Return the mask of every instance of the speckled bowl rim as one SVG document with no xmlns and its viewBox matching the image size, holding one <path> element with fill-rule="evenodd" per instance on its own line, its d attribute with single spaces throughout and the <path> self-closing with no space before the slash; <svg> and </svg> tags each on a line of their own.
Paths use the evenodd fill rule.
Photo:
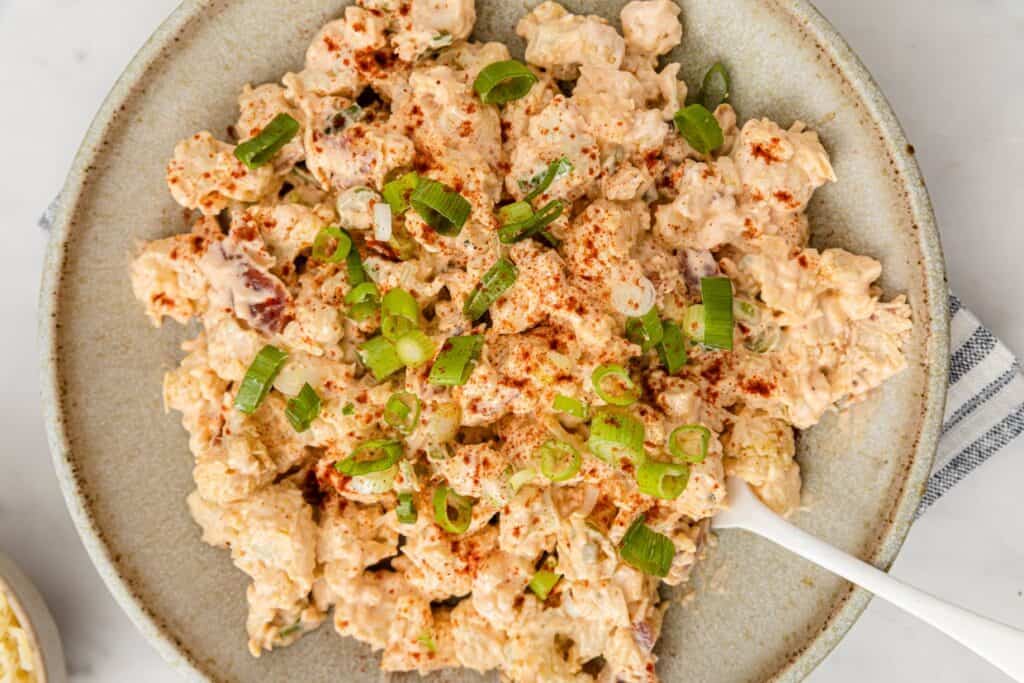
<svg viewBox="0 0 1024 683">
<path fill-rule="evenodd" d="M 118 570 L 87 503 L 87 497 L 71 457 L 62 405 L 57 360 L 57 320 L 64 262 L 72 220 L 85 188 L 87 175 L 123 105 L 134 95 L 148 69 L 161 58 L 193 21 L 197 21 L 217 0 L 185 0 L 160 26 L 127 67 L 100 108 L 78 152 L 58 202 L 42 278 L 39 325 L 43 408 L 49 443 L 60 486 L 74 522 L 92 560 L 112 594 L 138 628 L 166 660 L 190 680 L 209 680 L 136 594 Z M 905 191 L 913 225 L 917 227 L 930 326 L 925 338 L 925 356 L 928 369 L 920 435 L 905 475 L 902 491 L 896 496 L 887 521 L 882 525 L 874 552 L 867 560 L 888 569 L 904 542 L 927 483 L 939 437 L 946 396 L 949 356 L 949 315 L 945 267 L 931 203 L 912 149 L 888 102 L 863 64 L 830 23 L 806 0 L 772 0 L 819 50 L 841 77 L 844 84 L 866 108 Z M 851 588 L 838 600 L 822 628 L 772 677 L 772 681 L 793 682 L 804 679 L 837 645 L 870 602 L 871 595 L 863 589 Z"/>
</svg>

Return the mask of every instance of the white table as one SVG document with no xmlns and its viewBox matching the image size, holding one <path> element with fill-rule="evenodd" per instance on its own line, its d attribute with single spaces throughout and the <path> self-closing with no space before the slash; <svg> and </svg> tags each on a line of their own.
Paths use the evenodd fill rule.
<svg viewBox="0 0 1024 683">
<path fill-rule="evenodd" d="M 35 580 L 57 615 L 74 683 L 144 680 L 152 683 L 178 680 L 122 614 L 89 562 L 66 513 L 47 453 L 37 390 L 36 295 L 46 235 L 35 224 L 61 183 L 82 135 L 116 76 L 177 0 L 0 0 L 0 206 L 3 212 L 5 266 L 1 269 L 0 417 L 4 442 L 0 465 L 0 548 L 14 557 Z M 890 98 L 916 148 L 936 206 L 954 289 L 1010 347 L 1024 353 L 1024 323 L 1019 292 L 1024 291 L 1024 125 L 1024 4 L 1017 0 L 860 0 L 819 0 L 819 6 L 854 46 Z M 1024 481 L 1024 440 L 965 480 L 915 525 L 892 573 L 932 592 L 1024 628 L 1024 520 L 1020 482 Z M 876 600 L 848 637 L 810 679 L 843 683 L 912 681 L 1001 683 L 1007 679 L 944 637 Z"/>
</svg>

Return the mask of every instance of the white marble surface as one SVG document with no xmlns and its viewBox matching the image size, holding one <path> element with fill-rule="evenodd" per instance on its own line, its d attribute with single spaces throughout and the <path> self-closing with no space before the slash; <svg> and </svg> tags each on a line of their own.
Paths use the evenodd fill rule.
<svg viewBox="0 0 1024 683">
<path fill-rule="evenodd" d="M 145 680 L 156 683 L 177 679 L 119 610 L 92 567 L 69 521 L 51 468 L 38 402 L 35 321 L 37 284 L 46 237 L 36 223 L 62 181 L 80 139 L 115 77 L 177 0 L 0 0 L 0 151 L 0 194 L 7 261 L 0 271 L 2 334 L 0 372 L 0 420 L 4 441 L 0 464 L 0 547 L 24 567 L 47 597 L 62 630 L 73 683 Z M 1019 259 L 1024 252 L 1024 138 L 1020 122 L 1024 117 L 1024 4 L 1018 0 L 819 0 L 818 5 L 854 46 L 887 93 L 915 145 L 934 200 L 945 245 L 953 289 L 1013 348 L 1024 353 L 1024 317 L 1018 314 L 1024 275 Z M 1024 628 L 1024 517 L 1020 493 L 1024 472 L 1024 442 L 1020 442 L 968 478 L 915 525 L 892 574 L 964 605 Z M 949 640 L 877 600 L 835 652 L 810 678 L 841 683 L 914 681 L 999 683 L 1008 679 Z"/>
</svg>

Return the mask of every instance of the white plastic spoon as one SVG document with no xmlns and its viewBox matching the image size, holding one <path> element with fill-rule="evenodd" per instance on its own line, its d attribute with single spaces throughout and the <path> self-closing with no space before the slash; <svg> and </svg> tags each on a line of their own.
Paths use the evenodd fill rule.
<svg viewBox="0 0 1024 683">
<path fill-rule="evenodd" d="M 1017 681 L 1024 681 L 1024 632 L 942 601 L 922 591 L 904 584 L 872 566 L 831 546 L 787 522 L 764 505 L 742 480 L 731 476 L 728 480 L 729 509 L 717 515 L 712 522 L 715 529 L 738 528 L 753 532 L 858 585 L 937 628 L 987 660 Z"/>
</svg>

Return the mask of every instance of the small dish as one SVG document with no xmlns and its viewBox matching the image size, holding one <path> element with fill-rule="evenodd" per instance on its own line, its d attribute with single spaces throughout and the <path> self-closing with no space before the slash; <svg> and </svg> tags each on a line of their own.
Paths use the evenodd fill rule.
<svg viewBox="0 0 1024 683">
<path fill-rule="evenodd" d="M 61 640 L 54 620 L 41 595 L 23 572 L 6 556 L 0 553 L 0 595 L 6 597 L 21 627 L 27 633 L 33 658 L 33 669 L 37 674 L 38 683 L 67 683 L 67 676 Z"/>
</svg>

